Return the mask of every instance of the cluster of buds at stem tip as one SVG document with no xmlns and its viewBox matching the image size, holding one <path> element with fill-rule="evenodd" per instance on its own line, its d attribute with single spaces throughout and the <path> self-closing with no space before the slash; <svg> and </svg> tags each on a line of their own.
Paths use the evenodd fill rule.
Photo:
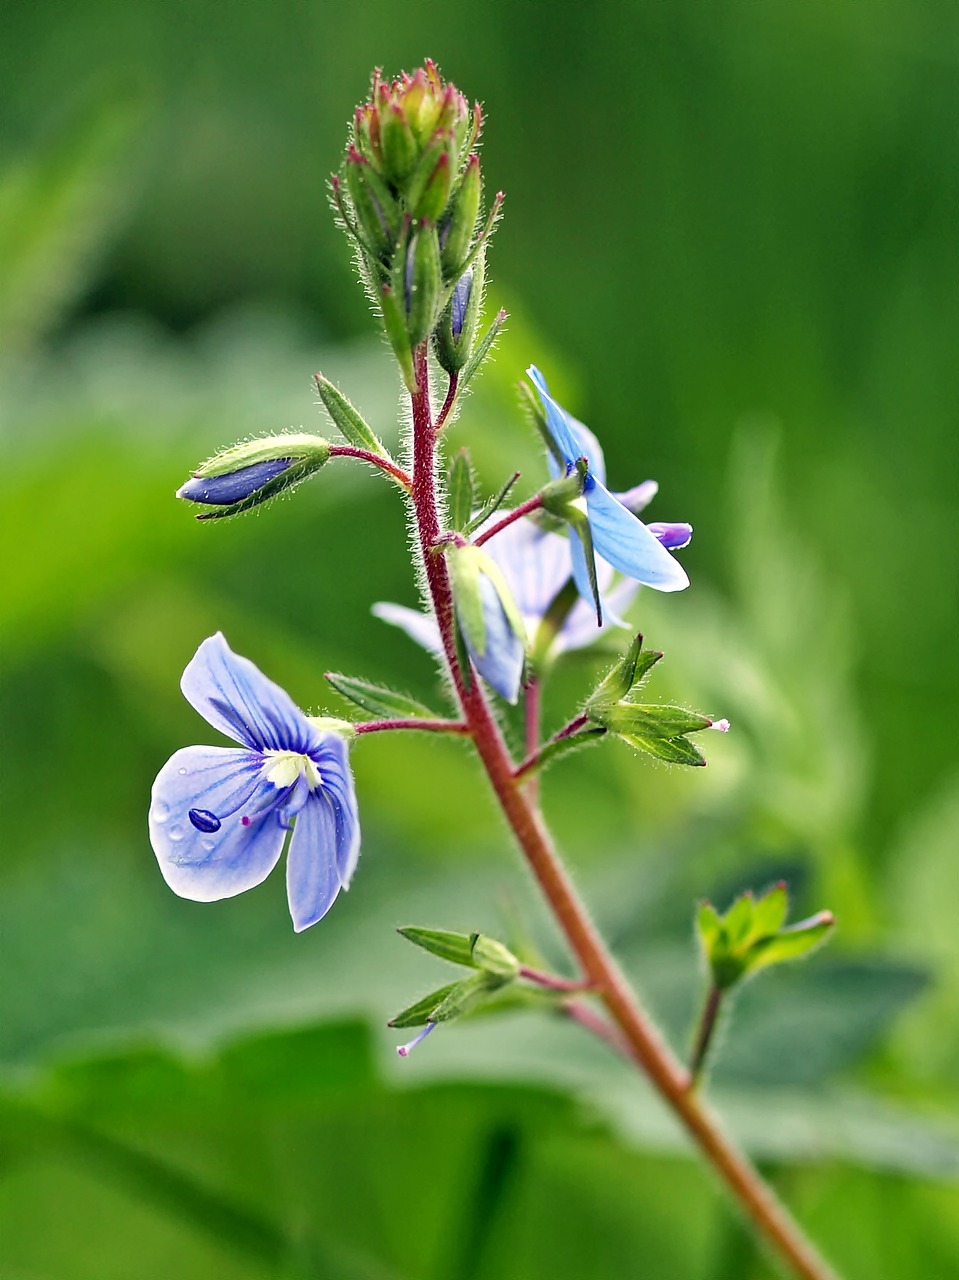
<svg viewBox="0 0 959 1280">
<path fill-rule="evenodd" d="M 380 312 L 387 335 L 408 384 L 413 385 L 412 349 L 435 335 L 437 359 L 452 374 L 468 360 L 483 292 L 483 249 L 497 217 L 502 197 L 497 194 L 489 217 L 481 224 L 482 178 L 476 146 L 483 118 L 478 102 L 471 108 L 455 86 L 443 82 L 433 61 L 388 83 L 374 73 L 370 98 L 356 109 L 349 144 L 341 173 L 332 178 L 333 203 L 355 244 L 363 278 Z"/>
<path fill-rule="evenodd" d="M 197 519 L 215 519 L 238 514 L 277 496 L 318 471 L 330 459 L 331 447 L 327 440 L 309 434 L 285 433 L 239 443 L 219 452 L 202 464 L 177 492 L 177 497 L 209 508 L 198 515 Z"/>
</svg>

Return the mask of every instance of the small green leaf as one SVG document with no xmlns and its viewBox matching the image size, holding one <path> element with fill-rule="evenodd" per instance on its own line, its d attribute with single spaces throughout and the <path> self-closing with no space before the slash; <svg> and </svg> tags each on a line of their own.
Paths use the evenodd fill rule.
<svg viewBox="0 0 959 1280">
<path fill-rule="evenodd" d="M 719 940 L 723 932 L 721 921 L 715 907 L 708 901 L 702 901 L 697 916 L 697 926 L 705 954 L 709 956 L 712 949 Z"/>
<path fill-rule="evenodd" d="M 347 397 L 324 376 L 318 373 L 314 377 L 314 383 L 318 394 L 333 423 L 344 437 L 352 446 L 386 458 L 390 457 L 388 451 Z"/>
<path fill-rule="evenodd" d="M 595 744 L 607 731 L 601 727 L 596 726 L 569 735 L 556 741 L 545 744 L 539 751 L 535 765 L 524 771 L 524 776 L 528 776 L 534 772 L 538 772 L 561 756 L 567 754 L 573 750 Z"/>
<path fill-rule="evenodd" d="M 453 985 L 444 999 L 433 1008 L 429 1020 L 436 1022 L 452 1021 L 474 1010 L 511 981 L 510 976 L 493 973 L 484 970 Z"/>
<path fill-rule="evenodd" d="M 408 696 L 388 688 L 355 677 L 351 677 L 338 673 L 326 673 L 326 679 L 340 695 L 359 706 L 372 715 L 387 718 L 437 718 L 436 713 Z"/>
<path fill-rule="evenodd" d="M 459 451 L 450 465 L 448 483 L 449 511 L 450 527 L 461 532 L 468 526 L 472 514 L 474 498 L 474 487 L 471 462 L 469 452 L 464 448 Z"/>
<path fill-rule="evenodd" d="M 505 311 L 501 310 L 492 322 L 480 341 L 459 377 L 459 386 L 461 390 L 466 387 L 475 375 L 489 354 L 496 340 L 499 336 L 508 317 Z"/>
<path fill-rule="evenodd" d="M 469 645 L 476 653 L 484 654 L 486 650 L 486 629 L 480 584 L 480 563 L 475 548 L 452 546 L 447 550 L 447 560 L 449 567 L 457 619 Z"/>
</svg>

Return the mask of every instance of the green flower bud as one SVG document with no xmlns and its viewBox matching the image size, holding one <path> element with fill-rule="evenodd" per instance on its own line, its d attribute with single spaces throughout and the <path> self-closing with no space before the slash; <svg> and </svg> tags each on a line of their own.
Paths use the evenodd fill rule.
<svg viewBox="0 0 959 1280">
<path fill-rule="evenodd" d="M 469 158 L 466 168 L 454 193 L 441 231 L 442 253 L 442 265 L 447 279 L 453 277 L 467 257 L 476 228 L 482 192 L 482 180 L 478 155 L 473 153 Z"/>
</svg>

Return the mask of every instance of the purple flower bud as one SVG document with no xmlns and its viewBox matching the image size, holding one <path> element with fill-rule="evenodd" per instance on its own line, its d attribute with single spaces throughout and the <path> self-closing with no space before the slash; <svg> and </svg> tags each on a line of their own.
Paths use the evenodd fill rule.
<svg viewBox="0 0 959 1280">
<path fill-rule="evenodd" d="M 176 496 L 190 501 L 211 505 L 232 505 L 247 498 L 293 465 L 294 458 L 277 458 L 258 462 L 226 474 L 206 477 L 194 476 L 179 489 Z"/>
<path fill-rule="evenodd" d="M 650 522 L 647 527 L 667 550 L 673 550 L 682 548 L 689 544 L 692 536 L 692 526 L 687 523 L 672 523 Z"/>
</svg>

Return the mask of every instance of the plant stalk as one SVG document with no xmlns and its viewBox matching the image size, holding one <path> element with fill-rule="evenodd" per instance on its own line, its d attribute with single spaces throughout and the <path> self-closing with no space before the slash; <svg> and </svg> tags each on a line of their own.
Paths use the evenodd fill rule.
<svg viewBox="0 0 959 1280">
<path fill-rule="evenodd" d="M 589 917 L 538 813 L 514 775 L 514 765 L 475 673 L 463 672 L 457 653 L 451 588 L 444 557 L 429 554 L 441 531 L 437 504 L 436 433 L 431 417 L 427 344 L 423 343 L 413 353 L 417 391 L 411 394 L 413 427 L 412 499 L 420 553 L 453 687 L 493 790 L 534 875 L 584 975 L 621 1032 L 629 1052 L 676 1115 L 768 1246 L 801 1280 L 834 1280 L 834 1274 L 753 1166 L 723 1132 L 717 1119 L 690 1086 L 689 1076 L 638 1001 Z"/>
</svg>

